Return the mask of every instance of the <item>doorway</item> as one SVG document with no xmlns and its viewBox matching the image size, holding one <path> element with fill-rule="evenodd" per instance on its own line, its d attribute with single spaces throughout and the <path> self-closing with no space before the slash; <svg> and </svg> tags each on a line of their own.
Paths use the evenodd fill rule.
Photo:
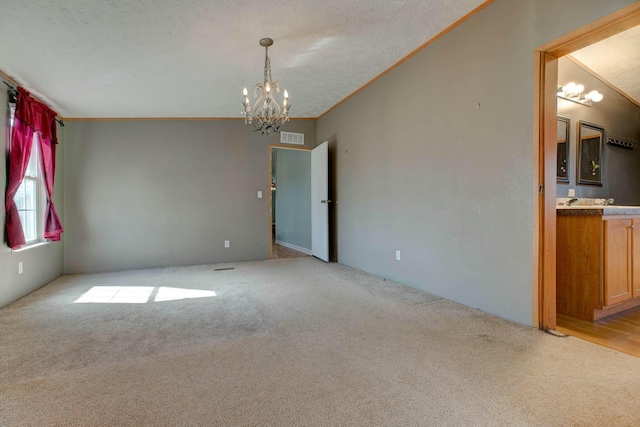
<svg viewBox="0 0 640 427">
<path fill-rule="evenodd" d="M 311 205 L 311 150 L 305 147 L 295 148 L 279 145 L 270 145 L 270 231 L 270 258 L 294 258 L 308 256 L 312 254 Z"/>
<path fill-rule="evenodd" d="M 559 86 L 558 75 L 558 59 L 578 50 L 621 32 L 640 25 L 640 4 L 636 3 L 540 47 L 535 51 L 534 124 L 534 170 L 537 175 L 534 192 L 534 210 L 538 220 L 534 238 L 536 245 L 534 264 L 533 298 L 534 304 L 534 321 L 542 330 L 555 330 L 557 326 L 556 295 L 556 239 L 557 225 L 556 220 L 557 170 L 558 114 L 556 93 Z"/>
</svg>

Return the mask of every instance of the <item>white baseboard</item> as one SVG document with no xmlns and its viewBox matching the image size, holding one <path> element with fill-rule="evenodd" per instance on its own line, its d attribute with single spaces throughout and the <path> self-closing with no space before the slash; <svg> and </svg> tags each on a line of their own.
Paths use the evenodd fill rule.
<svg viewBox="0 0 640 427">
<path fill-rule="evenodd" d="M 295 245 L 285 242 L 279 240 L 275 240 L 275 243 L 286 247 L 297 251 L 302 252 L 308 255 L 312 255 L 312 250 L 308 249 Z"/>
</svg>

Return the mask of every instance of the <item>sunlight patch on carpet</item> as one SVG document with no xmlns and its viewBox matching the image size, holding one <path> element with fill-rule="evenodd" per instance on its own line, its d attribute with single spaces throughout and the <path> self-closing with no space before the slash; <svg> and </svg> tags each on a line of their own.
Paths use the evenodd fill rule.
<svg viewBox="0 0 640 427">
<path fill-rule="evenodd" d="M 155 302 L 169 301 L 198 298 L 215 297 L 216 295 L 215 291 L 199 290 L 189 289 L 169 287 L 160 287 L 155 297 Z"/>
<path fill-rule="evenodd" d="M 94 286 L 74 302 L 77 303 L 108 303 L 131 304 L 142 304 L 150 302 L 161 302 L 199 298 L 216 297 L 215 291 L 167 287 L 139 287 L 133 286 L 129 287 L 117 286 Z M 157 290 L 154 297 L 151 296 L 156 288 Z"/>
</svg>

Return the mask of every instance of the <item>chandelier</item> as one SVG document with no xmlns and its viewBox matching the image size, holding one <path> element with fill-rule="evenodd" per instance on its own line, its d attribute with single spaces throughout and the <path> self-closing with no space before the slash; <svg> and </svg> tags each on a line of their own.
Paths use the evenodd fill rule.
<svg viewBox="0 0 640 427">
<path fill-rule="evenodd" d="M 243 91 L 243 99 L 242 103 L 244 108 L 242 113 L 245 117 L 245 123 L 254 125 L 255 131 L 259 131 L 263 134 L 271 135 L 272 132 L 279 132 L 280 126 L 289 120 L 288 112 L 290 107 L 287 89 L 284 90 L 284 99 L 281 107 L 273 96 L 274 92 L 281 92 L 277 81 L 272 82 L 270 60 L 268 53 L 268 47 L 273 45 L 273 40 L 269 38 L 263 38 L 259 42 L 265 49 L 264 81 L 256 84 L 253 95 L 256 100 L 252 108 L 250 102 L 246 86 Z"/>
</svg>

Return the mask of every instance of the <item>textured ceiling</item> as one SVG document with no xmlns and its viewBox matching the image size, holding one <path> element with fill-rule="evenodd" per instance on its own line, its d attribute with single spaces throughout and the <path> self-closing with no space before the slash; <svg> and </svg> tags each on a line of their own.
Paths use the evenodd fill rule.
<svg viewBox="0 0 640 427">
<path fill-rule="evenodd" d="M 570 54 L 615 87 L 621 90 L 640 104 L 640 26 L 638 26 Z"/>
<path fill-rule="evenodd" d="M 151 117 L 240 117 L 242 88 L 262 79 L 264 50 L 257 42 L 265 36 L 276 41 L 270 50 L 273 77 L 290 93 L 292 117 L 317 117 L 337 103 L 481 4 L 485 0 L 273 0 L 268 2 L 252 0 L 219 1 L 205 0 L 21 0 L 17 1 L 1 0 L 0 5 L 0 69 L 47 102 L 63 116 L 68 118 Z"/>
</svg>

